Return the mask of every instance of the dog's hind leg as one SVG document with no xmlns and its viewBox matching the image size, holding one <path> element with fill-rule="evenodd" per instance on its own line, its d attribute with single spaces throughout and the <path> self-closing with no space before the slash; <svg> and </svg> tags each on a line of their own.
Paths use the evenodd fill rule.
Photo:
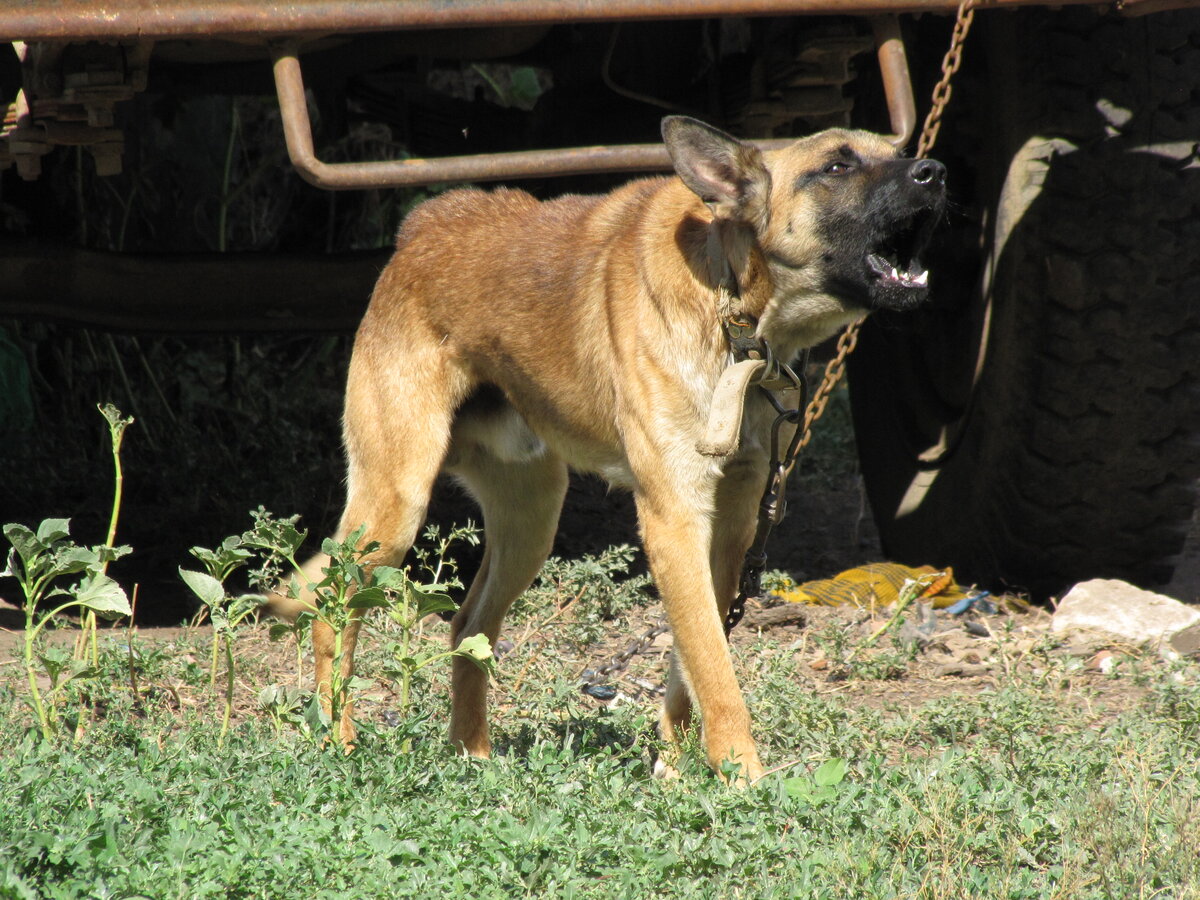
<svg viewBox="0 0 1200 900">
<path fill-rule="evenodd" d="M 543 447 L 538 454 L 516 461 L 506 461 L 480 447 L 465 448 L 460 454 L 456 448 L 447 467 L 469 490 L 481 505 L 485 529 L 485 553 L 483 563 L 453 621 L 451 639 L 453 645 L 474 634 L 483 633 L 493 645 L 499 636 L 502 621 L 510 605 L 533 581 L 550 552 L 568 480 L 567 465 Z M 473 756 L 488 757 L 491 749 L 487 719 L 487 675 L 471 661 L 457 656 L 453 661 L 450 743 L 459 751 Z"/>
<path fill-rule="evenodd" d="M 370 560 L 371 565 L 400 565 L 425 519 L 432 488 L 448 449 L 455 410 L 468 386 L 466 379 L 434 353 L 409 352 L 402 362 L 383 358 L 360 336 L 350 368 L 345 413 L 345 439 L 348 459 L 347 502 L 336 537 L 342 541 L 364 526 L 364 541 L 377 541 L 380 546 Z M 332 676 L 337 639 L 334 629 L 318 621 L 312 626 L 316 683 L 327 711 L 330 706 Z M 355 651 L 360 625 L 357 616 L 341 635 L 341 674 L 344 681 L 353 676 Z M 338 728 L 342 743 L 351 744 L 355 735 L 351 704 L 345 704 Z M 320 569 L 329 558 L 319 555 L 304 566 L 311 580 L 320 580 Z"/>
</svg>

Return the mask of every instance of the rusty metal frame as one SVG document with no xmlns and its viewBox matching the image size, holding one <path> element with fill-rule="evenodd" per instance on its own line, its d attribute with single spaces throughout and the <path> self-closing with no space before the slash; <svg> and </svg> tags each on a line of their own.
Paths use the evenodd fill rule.
<svg viewBox="0 0 1200 900">
<path fill-rule="evenodd" d="M 275 82 L 287 148 L 293 166 L 307 182 L 327 190 L 410 187 L 449 182 L 471 182 L 550 177 L 597 173 L 632 173 L 670 170 L 670 158 L 662 144 L 578 147 L 433 158 L 364 162 L 324 163 L 316 157 L 297 45 L 289 40 L 272 46 Z M 916 111 L 905 51 L 896 15 L 873 18 L 872 23 L 893 132 L 889 139 L 899 147 L 907 144 L 915 127 Z M 786 146 L 791 140 L 774 140 L 757 142 L 764 150 Z"/>
<path fill-rule="evenodd" d="M 260 42 L 265 38 L 276 38 L 426 28 L 447 28 L 735 16 L 838 15 L 863 16 L 904 13 L 954 13 L 959 0 L 602 0 L 342 0 L 121 0 L 104 4 L 90 0 L 6 0 L 0 4 L 0 41 L 69 41 L 235 37 Z M 1196 0 L 1117 0 L 1112 5 L 1123 13 L 1135 14 L 1197 5 Z M 989 0 L 988 8 L 1011 8 L 1041 4 L 1027 0 Z M 1094 0 L 1056 0 L 1055 5 L 1096 5 Z"/>
</svg>

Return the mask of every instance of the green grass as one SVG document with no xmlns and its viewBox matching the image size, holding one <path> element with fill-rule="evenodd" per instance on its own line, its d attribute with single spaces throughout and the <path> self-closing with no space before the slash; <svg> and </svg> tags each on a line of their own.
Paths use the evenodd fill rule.
<svg viewBox="0 0 1200 900">
<path fill-rule="evenodd" d="M 445 748 L 445 672 L 435 673 L 414 696 L 415 717 L 401 728 L 368 731 L 351 757 L 319 747 L 288 728 L 277 732 L 264 717 L 243 716 L 219 748 L 216 706 L 183 706 L 153 684 L 183 685 L 206 649 L 188 643 L 141 653 L 143 700 L 136 705 L 125 687 L 128 654 L 111 645 L 102 660 L 109 684 L 93 689 L 96 719 L 79 740 L 42 741 L 17 695 L 0 696 L 0 897 L 437 897 L 988 898 L 1200 898 L 1200 673 L 1195 666 L 1153 666 L 1119 675 L 1131 688 L 1117 709 L 1080 687 L 1067 696 L 1016 678 L 999 690 L 940 699 L 908 710 L 873 709 L 840 695 L 817 696 L 800 684 L 790 648 L 762 638 L 737 653 L 767 764 L 797 763 L 744 792 L 723 787 L 689 753 L 678 783 L 651 778 L 654 711 L 649 700 L 601 707 L 579 693 L 571 671 L 521 664 L 522 645 L 500 666 L 500 707 L 493 712 L 496 758 L 486 762 L 456 758 Z M 846 760 L 846 777 L 822 788 L 812 773 L 830 759 Z M 246 678 L 267 683 L 262 666 L 245 665 Z"/>
</svg>

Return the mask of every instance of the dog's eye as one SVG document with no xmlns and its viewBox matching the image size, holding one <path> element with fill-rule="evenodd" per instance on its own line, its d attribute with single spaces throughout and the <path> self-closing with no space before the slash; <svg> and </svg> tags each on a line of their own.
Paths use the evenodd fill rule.
<svg viewBox="0 0 1200 900">
<path fill-rule="evenodd" d="M 835 161 L 826 166 L 823 173 L 830 175 L 841 175 L 850 172 L 853 168 L 851 164 L 843 161 Z"/>
</svg>

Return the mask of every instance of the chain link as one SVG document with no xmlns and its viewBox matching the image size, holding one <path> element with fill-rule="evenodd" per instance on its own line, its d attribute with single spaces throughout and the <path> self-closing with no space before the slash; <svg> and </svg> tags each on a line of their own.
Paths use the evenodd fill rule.
<svg viewBox="0 0 1200 900">
<path fill-rule="evenodd" d="M 952 93 L 952 79 L 961 66 L 963 46 L 981 0 L 962 0 L 958 8 L 950 46 L 942 62 L 942 76 L 933 91 L 931 108 L 924 123 L 916 154 L 917 158 L 926 157 L 936 141 L 944 112 Z M 800 448 L 807 446 L 812 436 L 811 427 L 824 413 L 830 396 L 844 376 L 846 359 L 856 346 L 860 329 L 864 320 L 860 319 L 849 326 L 838 339 L 836 356 L 827 364 L 823 377 L 805 411 Z"/>
<path fill-rule="evenodd" d="M 626 670 L 634 657 L 645 652 L 653 643 L 655 639 L 670 630 L 666 619 L 659 619 L 635 641 L 605 664 L 594 669 L 587 669 L 581 675 L 582 691 L 601 700 L 613 699 L 617 689 L 606 683 Z M 661 693 L 666 689 L 660 685 L 647 688 L 640 684 L 643 689 L 656 694 Z"/>
<path fill-rule="evenodd" d="M 942 62 L 942 76 L 932 93 L 932 105 L 925 121 L 919 141 L 916 156 L 921 159 L 928 154 L 937 140 L 943 114 L 952 94 L 952 79 L 961 66 L 964 43 L 974 19 L 975 8 L 980 4 L 981 0 L 962 0 L 959 6 L 949 48 Z"/>
</svg>

